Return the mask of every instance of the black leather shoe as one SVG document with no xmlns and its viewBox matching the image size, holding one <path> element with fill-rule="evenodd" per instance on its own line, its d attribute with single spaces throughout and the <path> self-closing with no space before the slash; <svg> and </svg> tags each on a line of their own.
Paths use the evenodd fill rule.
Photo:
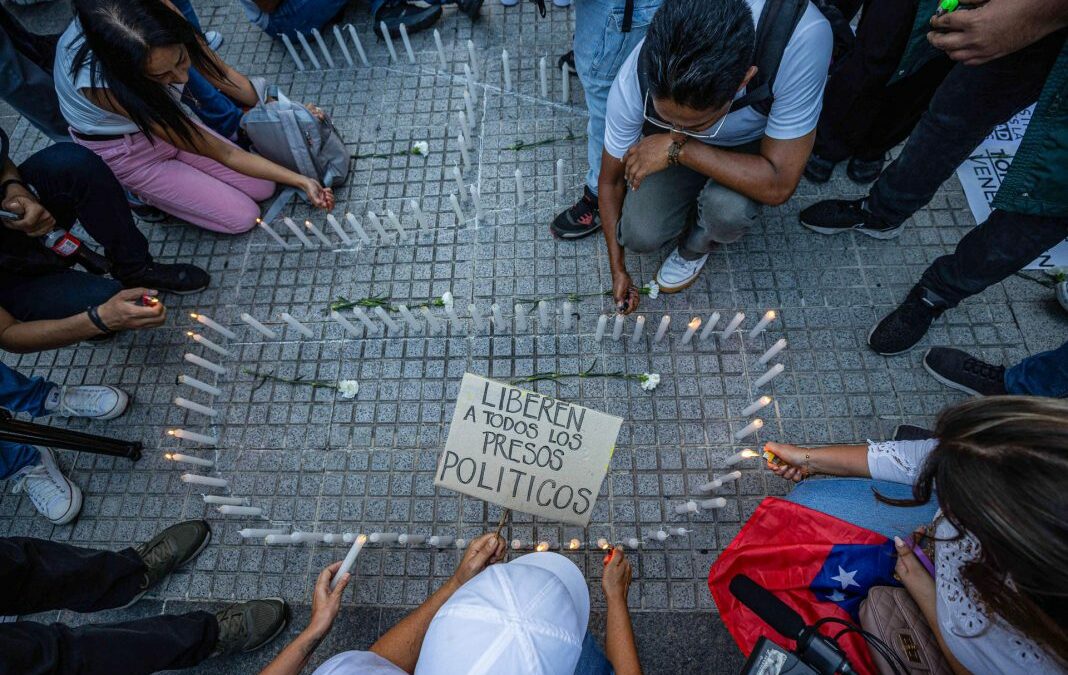
<svg viewBox="0 0 1068 675">
<path fill-rule="evenodd" d="M 374 25 L 376 34 L 380 32 L 380 24 L 384 22 L 391 37 L 400 37 L 399 28 L 401 24 L 405 25 L 407 33 L 410 35 L 430 27 L 438 21 L 443 13 L 440 5 L 421 7 L 408 3 L 389 5 L 382 7 L 374 18 Z"/>
<path fill-rule="evenodd" d="M 864 207 L 862 198 L 857 200 L 824 200 L 810 206 L 800 212 L 799 218 L 804 227 L 822 234 L 836 234 L 842 232 L 856 231 L 870 237 L 883 240 L 898 237 L 904 224 L 892 226 L 874 215 Z"/>
<path fill-rule="evenodd" d="M 847 167 L 847 176 L 855 182 L 863 184 L 874 182 L 880 176 L 886 160 L 882 158 L 875 160 L 862 160 L 854 157 L 849 160 Z"/>
</svg>

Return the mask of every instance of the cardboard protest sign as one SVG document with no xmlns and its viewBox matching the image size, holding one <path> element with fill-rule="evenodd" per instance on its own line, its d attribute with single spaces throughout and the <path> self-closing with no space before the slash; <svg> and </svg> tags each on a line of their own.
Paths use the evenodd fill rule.
<svg viewBox="0 0 1068 675">
<path fill-rule="evenodd" d="M 584 526 L 588 523 L 612 454 L 622 419 L 534 392 L 467 373 L 463 378 L 448 438 L 435 475 L 435 484 L 509 508 L 549 519 Z"/>
</svg>

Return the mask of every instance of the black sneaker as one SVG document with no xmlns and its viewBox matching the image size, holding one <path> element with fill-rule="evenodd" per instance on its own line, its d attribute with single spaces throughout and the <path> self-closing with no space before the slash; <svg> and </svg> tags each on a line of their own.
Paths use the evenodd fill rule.
<svg viewBox="0 0 1068 675">
<path fill-rule="evenodd" d="M 871 237 L 882 240 L 896 238 L 901 232 L 903 225 L 891 226 L 863 207 L 863 199 L 856 200 L 824 200 L 810 206 L 800 212 L 799 217 L 803 226 L 813 231 L 828 235 L 851 231 L 856 231 Z"/>
<path fill-rule="evenodd" d="M 880 175 L 886 160 L 882 158 L 875 160 L 863 160 L 853 157 L 848 161 L 846 175 L 855 182 L 865 184 L 875 181 Z"/>
<path fill-rule="evenodd" d="M 987 363 L 961 350 L 941 347 L 932 347 L 924 355 L 923 364 L 927 371 L 937 380 L 943 384 L 974 396 L 986 396 L 1003 395 L 1007 393 L 1004 381 L 1005 367 Z"/>
<path fill-rule="evenodd" d="M 559 239 L 574 240 L 583 238 L 597 231 L 601 227 L 601 223 L 598 206 L 598 198 L 585 186 L 583 197 L 573 206 L 557 215 L 550 227 L 552 234 Z"/>
<path fill-rule="evenodd" d="M 172 525 L 161 532 L 148 542 L 133 548 L 145 565 L 146 569 L 139 593 L 129 604 L 137 602 L 144 594 L 170 573 L 185 565 L 195 558 L 210 543 L 211 533 L 210 526 L 204 520 L 189 520 Z"/>
<path fill-rule="evenodd" d="M 825 159 L 813 153 L 807 162 L 804 171 L 804 177 L 813 183 L 825 183 L 830 179 L 837 162 Z"/>
<path fill-rule="evenodd" d="M 457 5 L 460 11 L 468 16 L 471 21 L 475 22 L 479 21 L 481 9 L 483 4 L 483 0 L 457 0 Z"/>
<path fill-rule="evenodd" d="M 142 287 L 181 295 L 194 293 L 204 290 L 210 284 L 211 278 L 207 272 L 196 266 L 189 264 L 171 264 L 151 263 L 135 273 L 125 274 L 118 277 L 125 287 L 129 288 Z"/>
<path fill-rule="evenodd" d="M 242 652 L 249 652 L 264 646 L 284 631 L 289 620 L 289 609 L 287 604 L 282 598 L 270 598 L 232 604 L 216 613 L 219 631 L 215 649 L 210 656 L 221 656 Z"/>
<path fill-rule="evenodd" d="M 574 50 L 571 50 L 559 57 L 556 68 L 558 72 L 566 63 L 571 73 L 577 73 L 577 67 L 576 69 Z"/>
<path fill-rule="evenodd" d="M 442 9 L 440 5 L 436 5 L 424 7 L 409 3 L 382 6 L 374 18 L 376 33 L 381 40 L 380 29 L 380 23 L 385 23 L 391 37 L 400 37 L 399 27 L 403 22 L 409 35 L 413 34 L 434 25 L 440 18 L 442 14 Z"/>
<path fill-rule="evenodd" d="M 942 315 L 944 308 L 937 307 L 925 299 L 924 292 L 920 286 L 915 286 L 898 308 L 886 316 L 873 328 L 868 337 L 868 344 L 875 352 L 885 356 L 897 355 L 911 350 L 925 335 L 934 319 Z"/>
<path fill-rule="evenodd" d="M 909 441 L 926 440 L 934 438 L 934 432 L 923 427 L 907 424 L 900 424 L 894 429 L 893 440 L 898 441 Z"/>
</svg>

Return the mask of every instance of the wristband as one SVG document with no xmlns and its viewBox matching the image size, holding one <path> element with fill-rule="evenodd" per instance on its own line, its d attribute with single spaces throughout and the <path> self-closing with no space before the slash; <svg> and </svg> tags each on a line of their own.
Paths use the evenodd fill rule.
<svg viewBox="0 0 1068 675">
<path fill-rule="evenodd" d="M 679 166 L 679 155 L 683 146 L 686 142 L 685 138 L 682 142 L 676 140 L 671 143 L 668 150 L 668 156 L 667 160 L 669 166 Z"/>
<path fill-rule="evenodd" d="M 90 306 L 86 311 L 91 322 L 106 335 L 110 335 L 114 333 L 104 322 L 99 315 L 98 310 L 98 306 Z"/>
</svg>

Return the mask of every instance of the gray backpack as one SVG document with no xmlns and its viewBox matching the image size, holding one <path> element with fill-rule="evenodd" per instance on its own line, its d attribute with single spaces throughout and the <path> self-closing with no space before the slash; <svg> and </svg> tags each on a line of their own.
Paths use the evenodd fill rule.
<svg viewBox="0 0 1068 675">
<path fill-rule="evenodd" d="M 315 118 L 302 104 L 293 102 L 272 87 L 276 101 L 266 102 L 267 89 L 261 80 L 252 82 L 262 101 L 244 115 L 241 124 L 257 153 L 270 160 L 305 176 L 319 180 L 326 187 L 337 187 L 345 184 L 349 171 L 349 154 L 339 133 L 327 116 L 322 122 Z"/>
</svg>

